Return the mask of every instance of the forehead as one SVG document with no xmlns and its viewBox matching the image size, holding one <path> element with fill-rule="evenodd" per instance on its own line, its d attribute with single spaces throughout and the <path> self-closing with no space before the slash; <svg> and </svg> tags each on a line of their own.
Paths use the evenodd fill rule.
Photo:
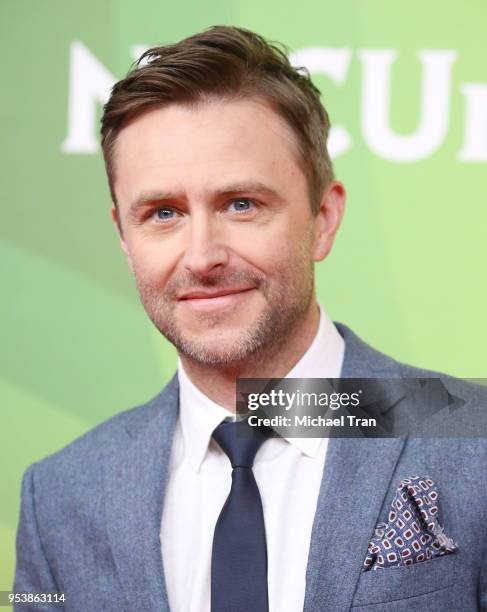
<svg viewBox="0 0 487 612">
<path fill-rule="evenodd" d="M 251 181 L 265 183 L 272 182 L 271 188 L 280 187 L 284 189 L 293 180 L 296 188 L 305 187 L 306 182 L 298 162 L 298 149 L 295 135 L 284 119 L 265 103 L 254 99 L 212 100 L 194 105 L 173 104 L 169 106 L 148 111 L 123 128 L 117 138 L 114 154 L 115 188 L 120 203 L 133 199 L 141 188 L 201 192 L 205 190 L 218 189 L 220 183 Z"/>
</svg>

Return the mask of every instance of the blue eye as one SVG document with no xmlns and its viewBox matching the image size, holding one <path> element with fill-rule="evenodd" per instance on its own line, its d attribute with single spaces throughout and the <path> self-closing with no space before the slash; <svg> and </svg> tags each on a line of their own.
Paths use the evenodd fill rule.
<svg viewBox="0 0 487 612">
<path fill-rule="evenodd" d="M 167 208 L 158 208 L 156 211 L 156 215 L 158 220 L 166 221 L 164 220 L 170 220 L 174 218 L 174 210 Z"/>
<path fill-rule="evenodd" d="M 230 206 L 234 205 L 234 210 L 238 213 L 242 213 L 246 212 L 251 209 L 254 205 L 253 201 L 247 198 L 239 198 L 231 201 Z"/>
</svg>

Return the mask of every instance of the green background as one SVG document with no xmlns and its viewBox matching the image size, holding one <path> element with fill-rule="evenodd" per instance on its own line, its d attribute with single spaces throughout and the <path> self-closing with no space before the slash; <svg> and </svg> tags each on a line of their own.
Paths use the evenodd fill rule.
<svg viewBox="0 0 487 612">
<path fill-rule="evenodd" d="M 466 377 L 484 377 L 487 292 L 485 278 L 487 211 L 486 160 L 466 163 L 457 158 L 464 139 L 465 109 L 462 83 L 487 83 L 486 5 L 484 0 L 391 2 L 387 0 L 295 1 L 287 0 L 141 1 L 2 0 L 0 7 L 0 43 L 2 57 L 0 111 L 2 142 L 0 153 L 2 196 L 0 233 L 1 298 L 0 459 L 0 591 L 12 586 L 21 476 L 27 465 L 54 451 L 113 414 L 150 398 L 165 384 L 175 369 L 175 352 L 151 327 L 140 305 L 110 221 L 110 201 L 100 154 L 66 154 L 61 146 L 67 135 L 71 43 L 78 39 L 118 80 L 128 71 L 133 46 L 173 42 L 215 23 L 248 27 L 295 50 L 310 46 L 352 49 L 347 79 L 340 87 L 324 76 L 315 76 L 333 122 L 347 127 L 354 146 L 335 161 L 336 173 L 348 189 L 348 209 L 332 255 L 316 269 L 319 298 L 333 319 L 347 323 L 369 343 L 400 360 Z M 384 159 L 369 149 L 361 128 L 362 66 L 358 54 L 363 49 L 386 49 L 399 53 L 392 72 L 390 123 L 394 133 L 414 133 L 420 121 L 421 66 L 416 53 L 421 50 L 457 50 L 458 56 L 452 71 L 451 110 L 445 142 L 428 158 L 403 164 Z"/>
</svg>

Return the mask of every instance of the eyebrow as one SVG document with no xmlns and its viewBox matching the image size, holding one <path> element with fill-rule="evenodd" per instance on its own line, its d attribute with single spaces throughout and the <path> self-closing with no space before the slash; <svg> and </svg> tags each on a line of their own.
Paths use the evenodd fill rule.
<svg viewBox="0 0 487 612">
<path fill-rule="evenodd" d="M 129 216 L 133 218 L 141 210 L 156 202 L 161 203 L 165 203 L 186 200 L 186 195 L 182 192 L 175 192 L 155 190 L 151 191 L 142 191 L 129 207 Z M 277 191 L 261 182 L 257 181 L 244 181 L 242 182 L 230 183 L 211 193 L 212 198 L 233 195 L 244 192 L 261 194 L 276 199 L 281 199 Z"/>
</svg>

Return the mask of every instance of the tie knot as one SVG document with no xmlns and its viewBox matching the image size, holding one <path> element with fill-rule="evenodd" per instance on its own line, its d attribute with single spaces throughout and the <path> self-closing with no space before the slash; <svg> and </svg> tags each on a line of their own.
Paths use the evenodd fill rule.
<svg viewBox="0 0 487 612">
<path fill-rule="evenodd" d="M 273 435 L 273 429 L 267 428 L 250 426 L 246 419 L 241 421 L 229 422 L 225 421 L 215 428 L 212 436 L 226 454 L 230 460 L 232 468 L 241 467 L 252 468 L 255 456 L 258 450 L 264 441 Z"/>
</svg>

